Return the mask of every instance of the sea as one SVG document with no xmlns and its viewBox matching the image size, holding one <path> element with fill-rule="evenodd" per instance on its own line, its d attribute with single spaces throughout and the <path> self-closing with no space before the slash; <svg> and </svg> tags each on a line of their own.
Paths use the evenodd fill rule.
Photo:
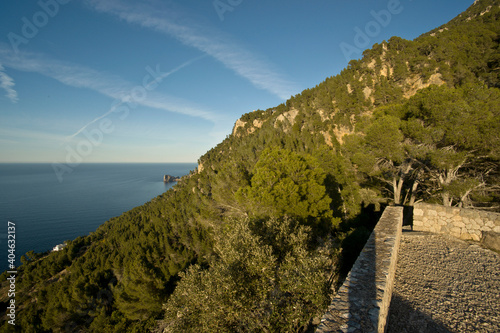
<svg viewBox="0 0 500 333">
<path fill-rule="evenodd" d="M 20 257 L 28 251 L 43 252 L 51 250 L 57 245 L 80 236 L 88 235 L 109 219 L 151 200 L 171 188 L 175 183 L 163 183 L 163 175 L 168 174 L 174 176 L 184 176 L 197 167 L 195 163 L 94 163 L 75 166 L 70 173 L 64 173 L 64 177 L 59 177 L 51 164 L 0 164 L 0 273 L 9 268 L 8 239 L 14 239 L 11 235 L 15 235 L 14 245 L 16 265 L 20 265 Z"/>
</svg>

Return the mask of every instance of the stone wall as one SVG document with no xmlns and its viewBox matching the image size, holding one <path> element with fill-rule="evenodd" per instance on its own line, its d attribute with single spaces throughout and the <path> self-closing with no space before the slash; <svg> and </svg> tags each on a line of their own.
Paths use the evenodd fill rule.
<svg viewBox="0 0 500 333">
<path fill-rule="evenodd" d="M 479 241 L 484 237 L 486 233 L 500 233 L 500 214 L 496 213 L 476 210 L 421 203 L 416 203 L 413 209 L 413 230 L 420 231 L 427 231 L 437 233 L 445 233 L 460 239 Z"/>
<path fill-rule="evenodd" d="M 360 254 L 343 284 L 337 293 L 317 329 L 316 333 L 333 332 L 384 332 L 385 330 L 394 281 L 395 272 L 402 230 L 403 212 L 403 207 L 387 207 Z"/>
</svg>

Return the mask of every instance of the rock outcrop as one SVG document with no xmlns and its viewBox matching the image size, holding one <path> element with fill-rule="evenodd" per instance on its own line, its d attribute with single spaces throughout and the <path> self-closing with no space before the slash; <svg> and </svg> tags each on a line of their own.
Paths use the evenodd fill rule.
<svg viewBox="0 0 500 333">
<path fill-rule="evenodd" d="M 177 182 L 181 180 L 181 178 L 180 177 L 176 177 L 169 175 L 164 175 L 163 181 L 166 183 Z"/>
</svg>

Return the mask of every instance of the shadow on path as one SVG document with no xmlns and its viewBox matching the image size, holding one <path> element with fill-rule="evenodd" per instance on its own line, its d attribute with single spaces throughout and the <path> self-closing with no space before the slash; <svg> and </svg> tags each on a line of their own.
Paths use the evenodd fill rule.
<svg viewBox="0 0 500 333">
<path fill-rule="evenodd" d="M 438 322 L 428 315 L 414 308 L 414 306 L 400 295 L 394 292 L 392 297 L 388 321 L 388 325 L 386 333 L 449 333 L 453 332 L 444 326 L 444 324 Z"/>
</svg>

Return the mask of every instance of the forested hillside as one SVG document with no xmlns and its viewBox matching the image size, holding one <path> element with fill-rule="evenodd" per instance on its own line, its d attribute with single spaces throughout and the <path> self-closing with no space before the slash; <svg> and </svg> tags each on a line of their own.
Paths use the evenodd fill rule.
<svg viewBox="0 0 500 333">
<path fill-rule="evenodd" d="M 179 332 L 236 332 L 240 331 L 305 332 L 312 329 L 327 306 L 339 278 L 355 257 L 376 221 L 380 207 L 389 204 L 410 205 L 419 200 L 450 205 L 500 211 L 500 45 L 500 0 L 480 0 L 451 22 L 410 41 L 394 37 L 365 51 L 362 59 L 351 61 L 345 70 L 274 108 L 247 113 L 236 122 L 233 133 L 199 159 L 198 169 L 182 179 L 174 188 L 149 202 L 105 223 L 90 235 L 70 241 L 64 250 L 48 254 L 29 253 L 24 257 L 17 282 L 15 332 L 147 332 L 151 330 Z M 1 332 L 11 332 L 13 328 L 5 320 Z M 4 320 L 6 305 L 2 304 Z"/>
</svg>

